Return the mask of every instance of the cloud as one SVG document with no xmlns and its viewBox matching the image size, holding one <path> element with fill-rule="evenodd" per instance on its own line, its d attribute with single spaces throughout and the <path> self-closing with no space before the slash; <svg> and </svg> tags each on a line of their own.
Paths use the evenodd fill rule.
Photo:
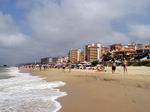
<svg viewBox="0 0 150 112">
<path fill-rule="evenodd" d="M 2 14 L 4 13 L 0 12 L 0 46 L 3 47 L 15 47 L 13 46 L 17 47 L 18 45 L 22 45 L 23 42 L 26 41 L 26 36 L 20 32 L 13 19 L 11 16 L 12 15 L 6 14 Z"/>
<path fill-rule="evenodd" d="M 28 19 L 32 28 L 33 33 L 35 38 L 41 39 L 41 41 L 53 41 L 56 45 L 58 41 L 63 41 L 70 40 L 70 42 L 74 41 L 74 44 L 78 44 L 78 40 L 86 42 L 89 42 L 94 40 L 99 41 L 103 41 L 104 39 L 103 37 L 112 32 L 111 23 L 112 20 L 116 18 L 121 16 L 123 14 L 117 9 L 112 9 L 115 7 L 110 7 L 110 4 L 106 2 L 102 2 L 95 0 L 94 1 L 88 0 L 88 2 L 84 0 L 73 0 L 71 1 L 67 0 L 63 1 L 62 5 L 61 6 L 56 3 L 54 3 L 51 1 L 44 0 L 46 1 L 43 1 L 42 7 L 40 7 L 41 5 L 39 2 L 39 6 L 34 7 L 30 12 L 28 15 Z"/>
<path fill-rule="evenodd" d="M 26 21 L 25 21 L 31 33 L 27 35 L 23 33 L 22 29 L 26 29 L 26 27 L 21 29 L 19 25 L 12 15 L 13 11 L 7 14 L 0 12 L 0 47 L 1 47 L 0 51 L 3 52 L 3 56 L 1 56 L 2 59 L 11 63 L 27 62 L 36 60 L 41 58 L 39 57 L 49 56 L 66 55 L 70 48 L 80 48 L 87 44 L 95 42 L 99 42 L 105 44 L 118 43 L 127 43 L 134 39 L 137 41 L 143 39 L 148 40 L 149 35 L 148 30 L 149 32 L 149 25 L 144 25 L 135 26 L 134 27 L 135 23 L 130 22 L 130 25 L 126 25 L 129 32 L 122 32 L 118 31 L 112 26 L 112 22 L 116 20 L 120 20 L 124 19 L 130 21 L 131 15 L 136 15 L 139 17 L 147 12 L 150 2 L 149 0 L 143 0 L 139 1 L 135 0 L 16 0 L 16 6 L 22 10 Z M 138 24 L 138 21 L 135 22 Z M 7 55 L 7 58 L 4 56 Z M 124 27 L 123 25 L 120 27 Z"/>
<path fill-rule="evenodd" d="M 7 33 L 8 34 L 15 33 L 18 29 L 15 24 L 13 18 L 12 19 L 11 15 L 7 14 L 2 14 L 4 13 L 0 12 L 0 33 L 3 34 Z"/>
<path fill-rule="evenodd" d="M 10 34 L 12 35 L 4 34 L 0 34 L 0 46 L 12 47 L 15 46 L 15 47 L 19 45 L 22 45 L 26 40 L 26 39 L 25 35 L 24 35 L 20 33 L 16 34 Z"/>
<path fill-rule="evenodd" d="M 130 30 L 129 34 L 132 36 L 142 39 L 146 40 L 144 39 L 150 39 L 150 25 L 148 24 L 149 25 L 140 24 L 138 25 L 130 26 Z"/>
</svg>

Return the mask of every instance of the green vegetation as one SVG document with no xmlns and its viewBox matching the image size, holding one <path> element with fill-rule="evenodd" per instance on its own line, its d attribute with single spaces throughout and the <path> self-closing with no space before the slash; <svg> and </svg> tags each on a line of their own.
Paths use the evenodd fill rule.
<svg viewBox="0 0 150 112">
<path fill-rule="evenodd" d="M 139 61 L 137 62 L 130 62 L 129 65 L 132 66 L 146 66 L 150 67 L 150 61 Z"/>
<path fill-rule="evenodd" d="M 91 62 L 92 66 L 95 66 L 99 64 L 99 61 L 97 60 L 95 61 L 93 61 Z"/>
</svg>

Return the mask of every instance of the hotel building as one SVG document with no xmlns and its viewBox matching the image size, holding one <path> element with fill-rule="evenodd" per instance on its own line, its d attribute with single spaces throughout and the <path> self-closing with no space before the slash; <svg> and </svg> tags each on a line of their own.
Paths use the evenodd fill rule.
<svg viewBox="0 0 150 112">
<path fill-rule="evenodd" d="M 102 53 L 101 44 L 97 43 L 95 44 L 89 44 L 85 46 L 85 52 L 84 50 L 85 55 L 84 53 L 85 59 L 85 61 L 90 62 L 97 60 L 100 60 L 100 58 L 102 55 Z"/>
<path fill-rule="evenodd" d="M 71 62 L 71 63 L 75 64 L 81 61 L 81 55 L 82 57 L 81 53 L 81 49 L 71 49 L 69 52 L 69 59 Z"/>
</svg>

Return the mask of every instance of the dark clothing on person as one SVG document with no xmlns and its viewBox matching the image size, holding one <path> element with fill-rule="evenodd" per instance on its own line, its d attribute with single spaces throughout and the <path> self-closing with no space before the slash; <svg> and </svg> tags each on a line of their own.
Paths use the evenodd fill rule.
<svg viewBox="0 0 150 112">
<path fill-rule="evenodd" d="M 112 73 L 114 73 L 116 69 L 116 64 L 117 63 L 113 62 L 112 67 Z"/>
</svg>

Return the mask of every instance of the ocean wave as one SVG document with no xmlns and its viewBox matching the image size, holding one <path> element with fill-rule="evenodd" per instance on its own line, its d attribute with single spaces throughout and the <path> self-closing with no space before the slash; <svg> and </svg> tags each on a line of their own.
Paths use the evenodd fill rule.
<svg viewBox="0 0 150 112">
<path fill-rule="evenodd" d="M 16 76 L 8 79 L 6 79 L 0 80 L 0 112 L 57 112 L 61 107 L 60 103 L 55 100 L 58 98 L 67 95 L 65 92 L 60 92 L 60 90 L 55 88 L 66 85 L 65 84 L 65 83 L 61 81 L 49 82 L 46 81 L 41 78 L 36 76 L 32 76 L 28 73 L 21 73 L 16 69 L 18 68 L 10 68 L 8 69 L 10 76 Z"/>
</svg>

